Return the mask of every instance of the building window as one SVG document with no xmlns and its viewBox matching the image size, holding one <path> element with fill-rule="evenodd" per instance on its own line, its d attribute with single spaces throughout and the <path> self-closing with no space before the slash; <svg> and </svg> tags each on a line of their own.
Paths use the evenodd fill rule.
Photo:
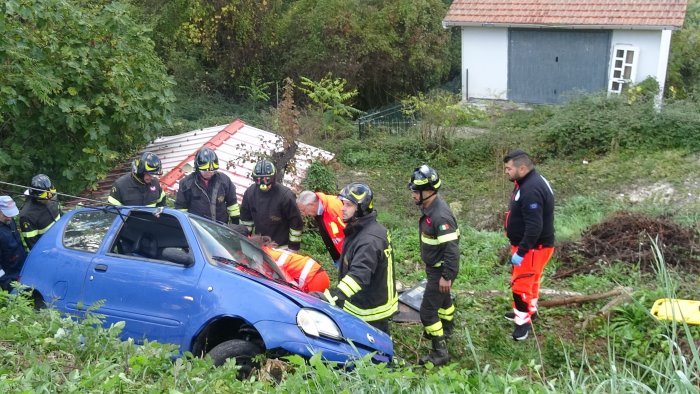
<svg viewBox="0 0 700 394">
<path fill-rule="evenodd" d="M 615 45 L 612 60 L 608 91 L 611 93 L 619 94 L 636 79 L 636 68 L 639 55 L 639 48 L 628 45 Z"/>
</svg>

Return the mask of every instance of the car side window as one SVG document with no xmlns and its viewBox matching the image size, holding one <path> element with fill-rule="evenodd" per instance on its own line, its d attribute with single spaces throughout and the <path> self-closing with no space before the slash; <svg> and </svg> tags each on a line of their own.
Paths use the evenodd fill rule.
<svg viewBox="0 0 700 394">
<path fill-rule="evenodd" d="M 100 246 L 108 230 L 115 218 L 115 213 L 96 210 L 77 213 L 70 220 L 66 226 L 63 236 L 62 242 L 65 247 L 92 253 L 96 253 Z"/>
<path fill-rule="evenodd" d="M 115 254 L 151 260 L 158 260 L 183 265 L 190 265 L 194 260 L 184 232 L 177 218 L 171 215 L 165 214 L 154 215 L 149 211 L 132 210 L 122 225 L 116 238 L 110 249 L 110 253 Z"/>
</svg>

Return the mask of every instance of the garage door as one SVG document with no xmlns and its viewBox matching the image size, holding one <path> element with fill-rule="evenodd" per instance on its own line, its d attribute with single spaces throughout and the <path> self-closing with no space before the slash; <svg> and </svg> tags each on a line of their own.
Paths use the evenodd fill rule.
<svg viewBox="0 0 700 394">
<path fill-rule="evenodd" d="M 594 92 L 606 90 L 607 86 L 609 48 L 611 40 L 611 31 L 567 30 L 546 30 L 510 29 L 509 34 L 508 95 L 509 100 L 528 103 L 562 103 L 576 91 Z"/>
</svg>

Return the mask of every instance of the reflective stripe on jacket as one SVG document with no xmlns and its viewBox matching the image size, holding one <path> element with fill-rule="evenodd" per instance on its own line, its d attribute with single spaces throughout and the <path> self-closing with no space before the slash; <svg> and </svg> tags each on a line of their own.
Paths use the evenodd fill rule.
<svg viewBox="0 0 700 394">
<path fill-rule="evenodd" d="M 26 247 L 30 250 L 39 239 L 53 224 L 59 220 L 61 216 L 59 207 L 56 201 L 41 202 L 32 197 L 29 197 L 19 214 L 20 231 Z"/>
<path fill-rule="evenodd" d="M 389 234 L 384 226 L 376 222 L 376 211 L 347 224 L 345 231 L 345 237 L 339 275 L 340 279 L 337 288 L 345 300 L 343 309 L 366 321 L 374 321 L 388 318 L 398 311 L 398 294 L 395 288 L 394 257 Z"/>
<path fill-rule="evenodd" d="M 452 280 L 457 276 L 459 269 L 460 252 L 459 245 L 460 231 L 453 214 L 446 202 L 438 195 L 428 207 L 423 210 L 423 214 L 419 221 L 420 234 L 419 232 L 421 256 L 424 263 L 428 266 L 442 269 L 442 277 L 448 280 Z"/>
<path fill-rule="evenodd" d="M 329 252 L 334 260 L 338 260 L 342 252 L 342 248 L 345 236 L 344 234 L 345 224 L 342 219 L 341 209 L 343 204 L 335 195 L 327 195 L 320 192 L 315 193 L 323 207 L 323 211 L 321 215 L 317 217 L 317 222 L 320 220 L 319 229 Z"/>
<path fill-rule="evenodd" d="M 305 256 L 291 252 L 274 248 L 263 247 L 264 251 L 275 260 L 279 268 L 289 275 L 293 279 L 297 282 L 299 288 L 303 291 L 307 291 L 305 284 L 318 272 L 323 269 L 315 260 L 307 256 Z"/>
<path fill-rule="evenodd" d="M 146 184 L 137 178 L 131 173 L 122 176 L 115 181 L 112 187 L 108 202 L 113 205 L 138 206 L 144 206 L 148 207 L 163 206 L 166 204 L 166 197 L 161 187 L 158 179 L 153 178 L 149 184 Z"/>
</svg>

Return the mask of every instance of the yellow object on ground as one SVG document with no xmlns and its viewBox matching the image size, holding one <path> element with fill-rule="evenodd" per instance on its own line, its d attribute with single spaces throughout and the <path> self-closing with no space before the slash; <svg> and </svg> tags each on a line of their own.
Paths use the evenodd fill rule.
<svg viewBox="0 0 700 394">
<path fill-rule="evenodd" d="M 669 320 L 684 321 L 689 324 L 700 325 L 700 301 L 679 299 L 671 299 L 666 298 L 656 300 L 651 309 L 651 314 L 656 318 L 660 320 Z"/>
</svg>

